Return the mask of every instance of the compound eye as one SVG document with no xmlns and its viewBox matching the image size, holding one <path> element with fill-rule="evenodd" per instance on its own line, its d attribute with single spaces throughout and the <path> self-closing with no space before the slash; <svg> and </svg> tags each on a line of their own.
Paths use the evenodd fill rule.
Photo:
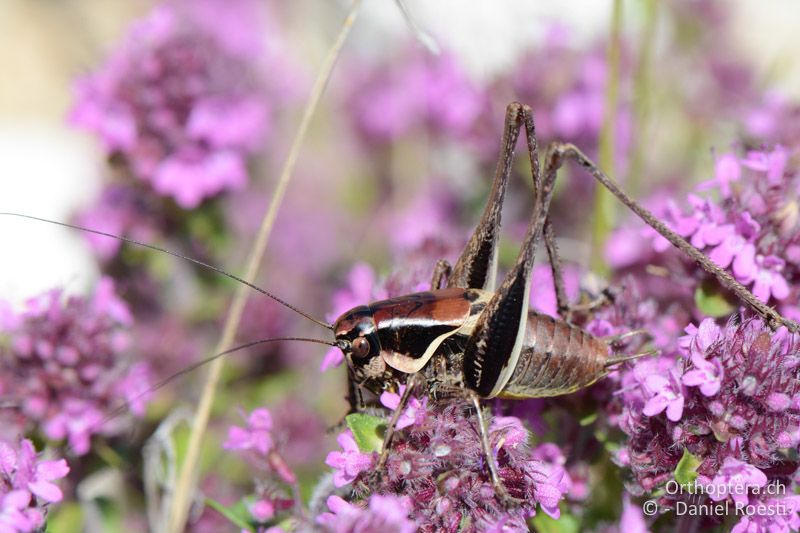
<svg viewBox="0 0 800 533">
<path fill-rule="evenodd" d="M 360 359 L 365 357 L 369 355 L 370 349 L 370 344 L 368 340 L 364 337 L 357 337 L 352 343 L 352 352 L 355 357 Z"/>
</svg>

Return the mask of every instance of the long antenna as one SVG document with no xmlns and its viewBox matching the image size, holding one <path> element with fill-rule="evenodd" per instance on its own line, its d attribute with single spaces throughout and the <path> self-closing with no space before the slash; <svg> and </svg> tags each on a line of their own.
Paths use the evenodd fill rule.
<svg viewBox="0 0 800 533">
<path fill-rule="evenodd" d="M 34 216 L 10 212 L 0 212 L 0 215 L 11 216 L 44 222 L 115 239 L 127 243 L 161 252 L 195 264 L 232 279 L 249 287 L 270 298 L 307 319 L 332 331 L 333 325 L 313 317 L 269 292 L 233 274 L 227 272 L 218 267 L 164 248 L 121 236 L 77 225 Z"/>
<path fill-rule="evenodd" d="M 254 346 L 273 342 L 288 341 L 300 341 L 309 342 L 331 346 L 337 346 L 338 343 L 317 339 L 298 337 L 275 337 L 271 338 L 258 340 L 246 343 L 213 355 L 192 364 L 161 380 L 146 390 L 129 399 L 123 404 L 111 411 L 100 423 L 101 426 L 119 415 L 128 409 L 130 404 L 138 400 L 159 390 L 174 380 L 203 366 L 214 360 L 229 354 Z"/>
</svg>

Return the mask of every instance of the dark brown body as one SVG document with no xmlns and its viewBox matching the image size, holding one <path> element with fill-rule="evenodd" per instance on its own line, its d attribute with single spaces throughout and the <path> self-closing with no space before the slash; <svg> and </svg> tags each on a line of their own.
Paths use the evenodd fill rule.
<svg viewBox="0 0 800 533">
<path fill-rule="evenodd" d="M 608 345 L 579 327 L 533 311 L 528 312 L 525 333 L 518 357 L 505 360 L 488 360 L 485 365 L 514 365 L 506 384 L 490 384 L 503 387 L 494 395 L 481 390 L 481 383 L 465 374 L 464 349 L 493 293 L 476 289 L 451 288 L 412 294 L 355 308 L 338 319 L 335 328 L 338 338 L 351 337 L 356 334 L 370 339 L 370 356 L 352 361 L 355 381 L 374 392 L 395 382 L 393 376 L 423 372 L 432 384 L 439 384 L 449 388 L 469 388 L 483 397 L 524 398 L 555 396 L 570 393 L 587 386 L 604 376 L 608 358 Z"/>
</svg>

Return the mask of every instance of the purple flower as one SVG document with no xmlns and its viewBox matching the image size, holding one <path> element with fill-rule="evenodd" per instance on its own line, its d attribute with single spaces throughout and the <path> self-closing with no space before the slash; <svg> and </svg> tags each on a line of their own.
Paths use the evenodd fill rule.
<svg viewBox="0 0 800 533">
<path fill-rule="evenodd" d="M 742 160 L 742 165 L 746 167 L 766 174 L 768 181 L 772 184 L 779 184 L 783 178 L 788 160 L 788 153 L 783 147 L 777 146 L 771 152 L 757 151 L 752 151 L 748 152 L 747 157 Z"/>
<path fill-rule="evenodd" d="M 682 376 L 681 381 L 685 386 L 699 386 L 702 393 L 706 396 L 712 396 L 719 392 L 723 373 L 721 363 L 716 359 L 709 361 L 697 354 L 693 354 L 691 358 L 693 369 L 687 372 Z"/>
<path fill-rule="evenodd" d="M 641 506 L 634 503 L 629 497 L 625 497 L 623 501 L 623 510 L 619 525 L 619 529 L 620 533 L 648 533 L 648 529 Z"/>
<path fill-rule="evenodd" d="M 780 497 L 766 497 L 760 498 L 751 496 L 748 503 L 751 507 L 747 508 L 748 512 L 742 512 L 742 517 L 732 529 L 730 533 L 760 533 L 764 532 L 775 533 L 789 533 L 800 529 L 800 496 L 795 495 Z"/>
<path fill-rule="evenodd" d="M 144 242 L 153 242 L 160 229 L 154 221 L 160 219 L 147 206 L 147 202 L 142 191 L 134 187 L 123 185 L 112 185 L 105 186 L 95 204 L 80 213 L 77 218 L 77 224 L 90 228 L 97 228 L 107 233 L 127 237 Z M 98 235 L 87 233 L 83 236 L 89 243 L 101 261 L 109 261 L 116 255 L 122 245 L 121 241 Z"/>
<path fill-rule="evenodd" d="M 467 136 L 486 104 L 486 97 L 476 85 L 470 81 L 453 55 L 446 53 L 433 58 L 423 53 L 413 53 L 404 58 L 398 58 L 390 63 L 391 67 L 384 69 L 363 69 L 359 75 L 366 78 L 356 85 L 359 89 L 350 100 L 356 127 L 364 139 L 371 143 L 391 141 L 416 129 L 427 126 L 434 132 L 446 133 L 448 138 Z"/>
<path fill-rule="evenodd" d="M 238 451 L 255 467 L 266 471 L 271 474 L 275 473 L 286 483 L 290 485 L 296 484 L 296 476 L 276 448 L 273 433 L 273 422 L 270 412 L 265 408 L 256 408 L 247 418 L 247 428 L 235 426 L 229 427 L 228 438 L 222 446 L 227 449 Z"/>
<path fill-rule="evenodd" d="M 240 45 L 232 45 L 228 35 L 257 36 L 260 31 L 258 19 L 240 7 L 253 2 L 238 0 L 225 9 L 228 21 L 236 14 L 241 16 L 236 24 L 228 24 L 229 33 L 218 31 L 222 26 L 209 24 L 207 2 L 177 2 L 160 6 L 132 27 L 126 40 L 101 69 L 77 83 L 77 101 L 71 115 L 71 123 L 96 133 L 102 138 L 110 155 L 120 157 L 136 177 L 149 183 L 158 194 L 173 198 L 182 208 L 191 209 L 207 198 L 244 186 L 248 178 L 247 158 L 260 147 L 269 131 L 271 108 L 263 94 L 266 84 L 259 77 L 253 58 L 255 50 L 261 48 L 258 38 L 238 40 Z M 251 42 L 249 50 L 239 46 L 244 42 Z"/>
<path fill-rule="evenodd" d="M 731 192 L 730 183 L 737 181 L 741 178 L 741 167 L 737 158 L 732 154 L 728 153 L 721 156 L 716 159 L 715 166 L 714 178 L 724 196 L 730 196 Z"/>
<path fill-rule="evenodd" d="M 261 499 L 249 506 L 249 510 L 254 519 L 259 522 L 265 522 L 270 519 L 275 515 L 275 506 L 274 502 L 268 499 Z"/>
<path fill-rule="evenodd" d="M 711 485 L 715 489 L 709 492 L 709 497 L 715 501 L 725 500 L 729 495 L 736 504 L 743 505 L 747 503 L 747 489 L 764 487 L 768 480 L 766 475 L 758 468 L 732 457 L 727 457 L 716 476 L 712 480 Z"/>
<path fill-rule="evenodd" d="M 335 470 L 334 475 L 334 483 L 337 488 L 352 483 L 360 473 L 367 471 L 373 468 L 375 461 L 375 454 L 367 454 L 360 451 L 351 431 L 347 430 L 337 437 L 337 441 L 341 447 L 342 451 L 333 451 L 329 453 L 326 459 L 326 464 Z"/>
<path fill-rule="evenodd" d="M 231 450 L 248 450 L 252 449 L 266 456 L 273 447 L 273 443 L 271 434 L 273 427 L 271 415 L 267 409 L 263 408 L 259 408 L 254 410 L 247 418 L 247 427 L 231 426 L 228 431 L 228 437 L 223 444 L 223 448 Z"/>
<path fill-rule="evenodd" d="M 680 420 L 684 406 L 684 398 L 680 386 L 674 378 L 670 373 L 670 379 L 659 375 L 649 375 L 645 380 L 645 388 L 650 396 L 642 412 L 647 416 L 654 416 L 666 410 L 667 418 L 672 421 L 676 421 Z"/>
<path fill-rule="evenodd" d="M 340 348 L 334 346 L 327 350 L 320 365 L 320 371 L 324 372 L 331 368 L 339 367 L 344 361 L 344 356 Z"/>
<path fill-rule="evenodd" d="M 44 423 L 43 428 L 45 435 L 51 439 L 58 440 L 67 439 L 71 448 L 78 454 L 82 455 L 88 452 L 91 446 L 90 438 L 93 433 L 99 430 L 104 419 L 102 412 L 88 401 L 69 397 L 61 406 L 61 410 Z"/>
<path fill-rule="evenodd" d="M 223 445 L 224 449 L 236 451 L 248 464 L 255 489 L 255 493 L 249 497 L 248 509 L 252 517 L 259 523 L 269 522 L 277 513 L 299 506 L 298 495 L 297 476 L 287 463 L 279 451 L 275 434 L 275 427 L 271 413 L 265 408 L 257 408 L 247 415 L 246 427 L 231 426 L 228 431 L 228 436 Z"/>
<path fill-rule="evenodd" d="M 10 338 L 9 347 L 3 349 L 0 364 L 6 376 L 16 376 L 13 380 L 0 379 L 4 383 L 0 388 L 4 401 L 16 406 L 29 423 L 38 423 L 48 439 L 66 439 L 77 454 L 89 452 L 91 436 L 96 433 L 115 434 L 123 430 L 125 425 L 102 425 L 104 418 L 117 407 L 121 398 L 127 399 L 130 410 L 136 414 L 143 414 L 150 382 L 148 366 L 144 363 L 129 366 L 121 354 L 129 346 L 128 328 L 132 320 L 128 307 L 116 294 L 112 280 L 104 278 L 98 283 L 94 294 L 90 298 L 71 297 L 64 299 L 60 290 L 54 290 L 28 302 L 26 311 L 20 314 L 14 326 L 6 331 Z"/>
<path fill-rule="evenodd" d="M 789 296 L 790 292 L 789 286 L 786 280 L 781 273 L 784 269 L 785 265 L 785 261 L 778 257 L 771 255 L 765 257 L 760 255 L 755 257 L 755 268 L 747 275 L 742 277 L 745 283 L 752 281 L 753 285 L 752 290 L 754 295 L 763 302 L 768 302 L 771 296 L 778 300 L 784 300 Z"/>
<path fill-rule="evenodd" d="M 350 504 L 338 496 L 330 496 L 327 500 L 327 504 L 330 511 L 322 514 L 316 518 L 316 522 L 322 527 L 323 531 L 335 533 L 360 532 L 371 532 L 412 533 L 417 531 L 418 525 L 408 517 L 411 506 L 407 497 L 400 497 L 392 495 L 382 495 L 376 494 L 369 498 L 366 508 Z"/>
<path fill-rule="evenodd" d="M 535 267 L 532 274 L 531 287 L 531 306 L 538 311 L 554 317 L 558 317 L 557 303 L 552 274 L 552 270 L 549 265 L 543 264 Z M 563 268 L 563 277 L 567 296 L 570 301 L 576 301 L 579 291 L 579 281 L 580 274 L 577 268 L 573 265 L 566 264 Z"/>
<path fill-rule="evenodd" d="M 493 444 L 494 453 L 497 454 L 501 448 L 506 447 L 515 448 L 519 446 L 527 445 L 529 433 L 523 426 L 521 422 L 518 418 L 512 416 L 502 417 L 497 416 L 493 419 L 490 431 L 497 441 Z M 552 460 L 556 457 L 560 457 L 561 453 L 555 445 L 551 443 L 545 443 L 535 450 L 534 457 L 540 460 Z M 544 452 L 546 449 L 548 453 Z"/>
<path fill-rule="evenodd" d="M 698 355 L 704 355 L 713 345 L 713 344 L 719 340 L 722 330 L 712 319 L 709 318 L 702 321 L 698 327 L 693 324 L 689 324 L 685 329 L 686 335 L 680 338 L 678 342 L 681 348 L 688 351 L 691 356 Z"/>
<path fill-rule="evenodd" d="M 38 460 L 33 443 L 27 439 L 22 439 L 16 444 L 0 440 L 0 531 L 33 531 L 44 525 L 45 505 L 60 502 L 63 496 L 59 487 L 53 482 L 66 476 L 70 470 L 65 460 Z"/>
<path fill-rule="evenodd" d="M 402 429 L 416 423 L 418 415 L 424 416 L 424 412 L 427 401 L 427 397 L 420 400 L 413 396 L 410 397 L 405 410 L 398 420 L 397 425 L 397 429 Z M 382 393 L 379 399 L 382 405 L 388 409 L 395 410 L 398 408 L 401 396 L 404 392 L 406 385 L 402 385 L 399 390 L 399 393 L 393 393 L 386 391 Z"/>
<path fill-rule="evenodd" d="M 530 105 L 536 110 L 537 132 L 542 143 L 559 140 L 577 143 L 590 153 L 595 151 L 604 116 L 604 93 L 608 72 L 602 43 L 585 49 L 568 46 L 572 39 L 562 37 L 569 32 L 561 28 L 552 32 L 543 45 L 532 49 L 522 58 L 511 72 L 504 84 L 513 86 L 514 92 L 519 100 Z M 618 157 L 622 158 L 627 151 L 631 136 L 630 102 L 624 95 L 619 102 L 616 120 Z M 630 62 L 622 61 L 623 78 L 630 69 Z M 550 72 L 559 71 L 559 76 L 540 76 L 540 72 Z"/>
<path fill-rule="evenodd" d="M 800 136 L 800 132 L 796 120 L 800 113 L 797 102 L 775 91 L 767 91 L 756 105 L 751 104 L 744 121 L 747 132 L 755 139 L 760 139 L 766 144 L 772 145 L 795 146 Z"/>
<path fill-rule="evenodd" d="M 690 212 L 685 213 L 669 200 L 656 205 L 655 212 L 672 228 L 708 255 L 715 264 L 731 270 L 734 277 L 744 285 L 750 287 L 756 297 L 766 303 L 773 301 L 783 302 L 781 308 L 788 314 L 795 312 L 792 300 L 796 298 L 793 287 L 800 278 L 797 230 L 800 219 L 798 174 L 794 161 L 788 157 L 785 149 L 778 147 L 771 150 L 750 151 L 744 159 L 731 152 L 718 157 L 715 179 L 700 186 L 698 190 L 719 187 L 723 199 L 717 200 L 689 195 Z M 652 238 L 652 250 L 646 251 L 635 240 L 635 232 L 630 228 L 623 228 L 609 247 L 616 265 L 628 269 L 652 269 L 655 264 L 670 272 L 673 284 L 687 286 L 689 296 L 709 278 L 706 274 L 698 272 L 685 256 L 672 249 L 664 238 L 649 229 L 642 232 Z M 652 286 L 652 293 L 664 300 L 663 290 L 651 277 L 647 284 Z M 680 305 L 690 305 L 694 302 L 683 300 Z"/>
</svg>

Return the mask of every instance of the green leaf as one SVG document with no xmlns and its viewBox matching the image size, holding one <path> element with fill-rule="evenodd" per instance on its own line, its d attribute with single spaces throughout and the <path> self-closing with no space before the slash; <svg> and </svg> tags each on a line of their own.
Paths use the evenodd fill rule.
<svg viewBox="0 0 800 533">
<path fill-rule="evenodd" d="M 386 426 L 386 422 L 383 418 L 361 413 L 352 413 L 345 418 L 347 424 L 353 434 L 360 451 L 364 453 L 381 451 Z"/>
<path fill-rule="evenodd" d="M 538 533 L 577 533 L 580 529 L 580 522 L 576 517 L 562 511 L 559 519 L 554 519 L 539 509 L 536 515 L 532 518 L 530 522 Z"/>
<path fill-rule="evenodd" d="M 682 486 L 692 484 L 698 476 L 697 469 L 701 463 L 700 459 L 693 455 L 685 449 L 684 450 L 683 455 L 678 464 L 675 470 L 674 475 L 675 480 Z"/>
<path fill-rule="evenodd" d="M 579 425 L 584 427 L 592 424 L 596 421 L 598 417 L 598 413 L 596 411 L 585 416 L 579 420 Z"/>
<path fill-rule="evenodd" d="M 209 498 L 205 498 L 205 504 L 218 512 L 239 528 L 250 531 L 255 531 L 255 524 L 253 523 L 245 501 L 241 500 L 228 507 L 221 503 Z"/>
<path fill-rule="evenodd" d="M 717 285 L 709 281 L 705 281 L 695 290 L 695 302 L 699 310 L 708 316 L 717 318 L 729 315 L 735 310 L 735 304 L 731 302 L 728 295 Z"/>
</svg>

